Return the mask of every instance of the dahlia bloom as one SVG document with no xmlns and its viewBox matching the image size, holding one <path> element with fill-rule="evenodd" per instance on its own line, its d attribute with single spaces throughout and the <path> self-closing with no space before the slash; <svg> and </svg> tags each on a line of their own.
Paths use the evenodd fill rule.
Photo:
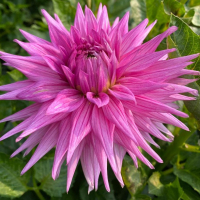
<svg viewBox="0 0 200 200">
<path fill-rule="evenodd" d="M 168 60 L 168 53 L 175 51 L 177 49 L 168 49 L 160 51 L 155 51 L 162 40 L 178 29 L 174 26 L 151 40 L 143 44 L 144 40 L 156 22 L 147 27 L 148 20 L 146 19 L 133 29 L 128 31 L 128 12 L 120 21 L 117 17 L 112 26 L 110 25 L 106 7 L 99 6 L 97 17 L 85 6 L 85 15 L 79 3 L 74 24 L 68 32 L 56 14 L 54 20 L 44 9 L 42 12 L 48 24 L 51 42 L 44 40 L 24 31 L 20 30 L 28 42 L 15 41 L 31 55 L 29 56 L 17 56 L 1 52 L 1 59 L 5 61 L 7 65 L 11 66 L 22 72 L 28 79 L 7 85 L 0 86 L 0 91 L 8 91 L 0 96 L 0 100 L 20 100 L 35 101 L 32 105 L 0 121 L 23 121 L 0 138 L 3 140 L 17 133 L 22 132 L 15 141 L 19 142 L 22 138 L 29 136 L 25 142 L 13 153 L 12 157 L 24 150 L 26 156 L 36 145 L 37 147 L 32 157 L 22 171 L 22 175 L 28 170 L 52 148 L 56 147 L 52 172 L 52 176 L 55 180 L 59 175 L 61 166 L 66 159 L 67 166 L 67 191 L 69 190 L 73 175 L 80 158 L 84 174 L 89 186 L 89 191 L 98 188 L 98 179 L 101 171 L 106 189 L 110 191 L 107 174 L 107 160 L 122 187 L 123 181 L 120 173 L 124 156 L 127 152 L 132 158 L 136 167 L 138 166 L 137 159 L 139 159 L 152 169 L 153 165 L 140 153 L 139 146 L 157 161 L 163 161 L 149 145 L 150 143 L 158 147 L 152 136 L 168 142 L 173 141 L 173 135 L 162 123 L 170 124 L 188 130 L 186 126 L 172 115 L 188 117 L 188 115 L 178 110 L 178 106 L 174 103 L 178 100 L 191 100 L 195 98 L 182 95 L 181 93 L 188 92 L 196 96 L 198 91 L 185 86 L 194 80 L 179 77 L 186 74 L 199 75 L 198 71 L 183 69 L 191 64 L 190 60 L 196 58 L 198 54 Z"/>
</svg>

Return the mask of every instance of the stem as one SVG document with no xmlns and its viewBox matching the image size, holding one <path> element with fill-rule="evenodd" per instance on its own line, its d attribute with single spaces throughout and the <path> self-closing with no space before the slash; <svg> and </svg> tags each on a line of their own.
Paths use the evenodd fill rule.
<svg viewBox="0 0 200 200">
<path fill-rule="evenodd" d="M 45 199 L 41 193 L 39 189 L 36 189 L 34 190 L 36 194 L 40 200 L 45 200 Z"/>
<path fill-rule="evenodd" d="M 179 153 L 180 149 L 180 148 L 192 134 L 194 132 L 189 132 L 182 130 L 175 138 L 173 142 L 169 145 L 162 157 L 162 158 L 164 162 L 163 164 L 157 164 L 157 170 L 161 170 L 160 171 L 164 169 L 173 158 L 173 157 Z"/>
<path fill-rule="evenodd" d="M 33 178 L 33 186 L 34 186 L 33 190 L 36 194 L 40 200 L 45 200 L 45 199 L 38 188 L 34 177 Z"/>
<path fill-rule="evenodd" d="M 167 175 L 173 173 L 174 168 L 171 168 L 162 172 L 162 175 Z M 177 166 L 180 168 L 184 166 L 186 164 L 184 163 L 180 164 Z"/>
<path fill-rule="evenodd" d="M 173 168 L 171 168 L 162 172 L 162 175 L 167 175 L 173 173 Z"/>
<path fill-rule="evenodd" d="M 200 146 L 196 146 L 187 144 L 186 143 L 184 144 L 183 145 L 180 149 L 185 151 L 194 152 L 200 153 Z"/>
</svg>

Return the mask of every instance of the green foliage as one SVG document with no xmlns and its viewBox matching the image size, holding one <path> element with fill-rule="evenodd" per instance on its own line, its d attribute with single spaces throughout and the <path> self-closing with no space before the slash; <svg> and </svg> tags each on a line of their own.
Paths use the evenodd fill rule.
<svg viewBox="0 0 200 200">
<path fill-rule="evenodd" d="M 176 0 L 164 0 L 164 8 L 165 12 L 169 15 L 172 13 L 180 17 L 184 16 L 185 12 L 185 10 L 184 5 Z"/>
<path fill-rule="evenodd" d="M 49 154 L 46 156 L 36 164 L 34 166 L 35 175 L 35 179 L 41 184 L 40 187 L 40 189 L 47 193 L 49 195 L 55 197 L 61 197 L 64 192 L 65 194 L 66 188 L 66 184 L 67 170 L 66 166 L 63 165 L 61 169 L 59 178 L 55 180 L 52 179 L 52 168 L 53 164 L 54 154 Z"/>
<path fill-rule="evenodd" d="M 107 192 L 103 183 L 102 181 L 99 185 L 98 190 L 96 191 L 92 191 L 88 196 L 88 185 L 85 183 L 82 184 L 80 190 L 79 189 L 80 196 L 80 200 L 94 200 L 92 199 L 99 200 L 108 200 L 106 199 L 112 200 L 116 200 L 115 195 L 114 197 L 114 192 L 111 184 L 110 183 L 111 192 L 109 193 Z"/>
<path fill-rule="evenodd" d="M 188 25 L 178 17 L 172 14 L 171 16 L 170 25 L 171 26 L 175 26 L 179 27 L 179 29 L 171 35 L 171 37 L 175 44 L 181 56 L 184 56 L 192 54 L 199 53 L 200 51 L 200 37 L 192 31 Z M 195 61 L 193 65 L 189 65 L 191 69 L 200 70 L 200 57 L 199 57 L 194 60 Z"/>
<path fill-rule="evenodd" d="M 70 27 L 73 23 L 76 11 L 76 9 L 71 3 L 69 0 L 53 0 L 53 4 L 55 13 L 58 15 L 62 22 L 68 30 L 69 28 L 70 30 Z"/>
<path fill-rule="evenodd" d="M 131 24 L 130 27 L 132 28 L 136 26 L 138 24 L 143 20 L 146 18 L 146 7 L 145 0 L 131 0 L 130 3 L 131 9 L 130 16 L 130 20 Z"/>
<path fill-rule="evenodd" d="M 150 169 L 138 160 L 138 170 L 134 165 L 130 157 L 126 154 L 123 164 L 121 173 L 126 187 L 122 189 L 119 184 L 110 168 L 108 168 L 108 174 L 111 193 L 107 192 L 101 176 L 100 175 L 99 187 L 97 191 L 93 191 L 88 194 L 88 186 L 83 175 L 80 165 L 77 168 L 69 193 L 66 193 L 67 166 L 63 165 L 58 179 L 54 181 L 51 176 L 51 172 L 53 163 L 54 152 L 49 153 L 39 161 L 27 172 L 23 176 L 19 176 L 21 171 L 31 156 L 34 152 L 34 150 L 26 157 L 22 159 L 22 152 L 15 158 L 10 159 L 9 156 L 24 142 L 15 143 L 17 135 L 0 142 L 0 200 L 7 200 L 13 199 L 18 200 L 95 200 L 194 200 L 200 199 L 200 144 L 198 143 L 200 134 L 196 129 L 200 129 L 200 97 L 197 97 L 196 101 L 185 102 L 186 107 L 180 108 L 185 112 L 189 113 L 190 119 L 181 120 L 190 128 L 191 132 L 184 131 L 179 128 L 172 129 L 175 136 L 174 141 L 170 144 L 161 141 L 157 141 L 161 148 L 160 150 L 154 149 L 164 161 L 164 164 L 158 164 L 144 152 L 143 153 L 155 167 L 155 171 Z M 141 22 L 143 19 L 148 18 L 150 24 L 157 20 L 157 23 L 148 36 L 146 41 L 166 30 L 170 26 L 177 26 L 178 30 L 160 44 L 157 50 L 176 47 L 178 51 L 170 54 L 169 58 L 188 55 L 200 52 L 200 0 L 194 0 L 97 0 L 54 0 L 50 1 L 40 0 L 1 0 L 0 5 L 0 50 L 10 53 L 20 55 L 27 55 L 27 53 L 12 40 L 15 39 L 26 41 L 20 33 L 18 29 L 22 29 L 44 39 L 49 40 L 48 26 L 43 17 L 40 10 L 44 7 L 51 15 L 57 13 L 64 25 L 69 30 L 73 23 L 78 1 L 84 9 L 85 4 L 96 14 L 100 1 L 107 6 L 111 24 L 117 16 L 121 17 L 128 11 L 130 12 L 129 29 L 131 29 Z M 24 75 L 20 72 L 10 67 L 2 65 L 2 60 L 0 63 L 0 85 L 8 84 L 17 81 L 25 79 Z M 29 103 L 21 101 L 0 101 L 0 119 L 10 115 L 26 107 Z M 0 124 L 0 134 L 1 136 L 19 123 L 6 122 Z M 190 65 L 189 68 L 200 71 L 200 57 L 194 60 L 194 64 Z M 200 80 L 195 83 L 191 83 L 189 86 L 196 89 L 200 92 L 199 86 Z"/>
<path fill-rule="evenodd" d="M 138 193 L 143 187 L 144 181 L 145 181 L 142 176 L 140 170 L 139 170 L 135 167 L 131 158 L 127 156 L 126 155 L 123 162 L 122 171 L 121 171 L 123 178 L 124 182 L 131 195 L 134 195 Z"/>
<path fill-rule="evenodd" d="M 11 160 L 8 155 L 1 153 L 0 153 L 0 178 L 1 176 L 0 183 L 0 195 L 3 196 L 13 198 L 18 197 L 25 193 L 28 190 L 27 185 L 28 181 L 29 183 L 30 173 L 26 173 L 25 175 L 21 176 L 20 177 L 20 172 L 23 167 L 25 163 L 21 160 L 17 158 L 13 158 L 15 159 Z"/>
</svg>

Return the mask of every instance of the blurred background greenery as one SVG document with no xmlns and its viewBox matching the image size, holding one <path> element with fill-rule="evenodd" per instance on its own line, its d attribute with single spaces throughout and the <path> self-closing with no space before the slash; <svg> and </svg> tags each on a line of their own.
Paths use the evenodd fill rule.
<svg viewBox="0 0 200 200">
<path fill-rule="evenodd" d="M 62 168 L 60 177 L 54 182 L 51 177 L 51 171 L 54 153 L 52 150 L 24 175 L 20 177 L 20 172 L 32 155 L 22 158 L 24 154 L 20 154 L 14 158 L 10 159 L 9 156 L 24 142 L 15 143 L 15 136 L 0 142 L 0 200 L 16 199 L 21 200 L 36 200 L 40 199 L 53 200 L 129 200 L 176 200 L 180 199 L 187 200 L 196 200 L 200 199 L 200 144 L 198 126 L 199 128 L 200 112 L 199 97 L 197 100 L 192 102 L 183 103 L 179 103 L 182 109 L 190 115 L 190 118 L 183 121 L 191 130 L 189 133 L 171 126 L 167 127 L 172 131 L 175 136 L 175 140 L 170 144 L 160 141 L 156 141 L 161 147 L 161 149 L 155 149 L 164 160 L 164 164 L 157 164 L 147 155 L 150 160 L 155 166 L 155 170 L 151 170 L 139 161 L 139 169 L 135 169 L 132 161 L 127 155 L 124 161 L 122 170 L 122 174 L 126 187 L 121 188 L 109 166 L 108 170 L 111 193 L 106 192 L 102 179 L 99 182 L 99 188 L 97 192 L 92 191 L 88 196 L 87 189 L 87 185 L 80 166 L 77 168 L 69 194 L 66 194 L 66 168 L 65 164 Z M 178 50 L 176 54 L 170 54 L 170 58 L 180 55 L 187 55 L 200 52 L 200 0 L 194 0 L 101 0 L 54 0 L 50 1 L 42 0 L 0 0 L 0 50 L 14 54 L 21 55 L 29 55 L 12 39 L 25 40 L 18 30 L 22 29 L 44 39 L 49 40 L 48 27 L 40 11 L 44 7 L 51 15 L 57 13 L 68 30 L 73 23 L 76 10 L 77 2 L 80 2 L 83 8 L 86 4 L 96 14 L 100 2 L 107 6 L 111 24 L 117 16 L 122 17 L 128 10 L 130 13 L 130 18 L 129 25 L 130 29 L 134 27 L 144 19 L 149 17 L 149 23 L 158 20 L 156 25 L 147 38 L 146 41 L 166 30 L 169 26 L 174 25 L 178 26 L 179 30 L 162 42 L 158 49 L 162 49 L 176 47 Z M 2 66 L 2 60 L 0 63 L 0 85 L 26 79 L 21 73 L 10 67 Z M 0 101 L 0 119 L 18 111 L 30 104 L 24 101 Z M 17 123 L 8 122 L 0 124 L 0 136 L 15 126 Z M 200 60 L 197 58 L 191 68 L 200 71 Z M 199 89 L 199 81 L 190 86 Z"/>
</svg>

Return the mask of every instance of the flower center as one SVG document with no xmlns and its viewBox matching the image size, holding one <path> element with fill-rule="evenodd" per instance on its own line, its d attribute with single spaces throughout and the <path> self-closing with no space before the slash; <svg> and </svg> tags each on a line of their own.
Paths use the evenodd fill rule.
<svg viewBox="0 0 200 200">
<path fill-rule="evenodd" d="M 108 91 L 107 90 L 110 86 L 110 79 L 108 71 L 108 66 L 105 60 L 109 60 L 109 58 L 104 50 L 100 44 L 94 43 L 90 43 L 85 41 L 80 44 L 77 45 L 70 57 L 68 65 L 74 75 L 74 84 L 75 88 L 79 90 L 86 96 L 87 92 L 91 92 L 95 94 L 94 98 L 98 98 L 99 94 L 99 93 L 104 92 Z"/>
</svg>

